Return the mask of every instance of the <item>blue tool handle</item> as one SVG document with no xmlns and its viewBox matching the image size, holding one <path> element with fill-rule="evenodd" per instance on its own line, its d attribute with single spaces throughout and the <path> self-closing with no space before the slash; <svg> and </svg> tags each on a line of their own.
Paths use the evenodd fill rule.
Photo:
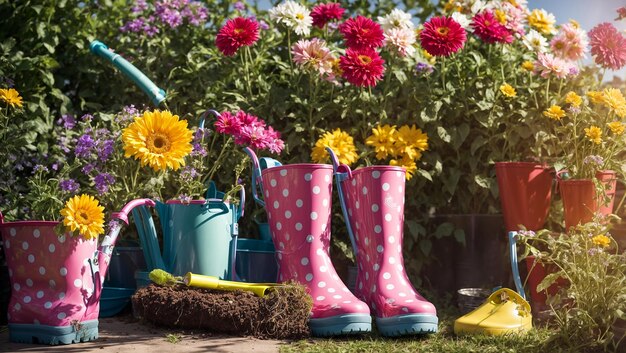
<svg viewBox="0 0 626 353">
<path fill-rule="evenodd" d="M 510 256 L 512 269 L 513 277 L 518 294 L 525 300 L 526 300 L 524 289 L 521 280 L 519 273 L 517 254 L 516 240 L 517 232 L 513 231 L 508 232 L 508 236 L 510 251 Z"/>
<path fill-rule="evenodd" d="M 110 50 L 104 43 L 94 40 L 90 45 L 91 52 L 99 56 L 108 60 L 124 74 L 129 78 L 150 97 L 154 105 L 158 107 L 165 99 L 165 91 L 157 87 L 151 80 L 132 64 L 119 55 Z"/>
<path fill-rule="evenodd" d="M 333 167 L 333 171 L 337 187 L 342 213 L 345 220 L 345 223 L 351 243 L 355 259 L 358 255 L 355 237 L 351 225 L 351 220 L 347 208 L 342 182 L 352 178 L 352 173 L 350 167 L 344 164 L 340 164 L 338 159 L 332 148 L 326 146 L 325 150 L 329 153 Z"/>
</svg>

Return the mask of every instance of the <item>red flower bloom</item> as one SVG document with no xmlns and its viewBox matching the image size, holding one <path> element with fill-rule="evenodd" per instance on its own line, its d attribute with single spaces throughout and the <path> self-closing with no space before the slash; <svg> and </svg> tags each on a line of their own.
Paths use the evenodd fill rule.
<svg viewBox="0 0 626 353">
<path fill-rule="evenodd" d="M 487 43 L 511 43 L 513 40 L 513 36 L 505 26 L 498 21 L 491 10 L 486 10 L 474 16 L 471 26 L 474 29 L 474 33 L 482 40 Z"/>
<path fill-rule="evenodd" d="M 421 46 L 430 54 L 434 56 L 448 56 L 451 54 L 456 52 L 462 48 L 466 40 L 466 33 L 460 24 L 450 17 L 445 17 L 434 17 L 424 24 L 424 28 L 420 34 L 420 38 Z"/>
<path fill-rule="evenodd" d="M 239 48 L 243 46 L 250 46 L 256 42 L 259 38 L 259 26 L 258 22 L 252 19 L 242 17 L 238 17 L 227 21 L 217 34 L 216 43 L 217 47 L 225 56 L 233 56 Z"/>
<path fill-rule="evenodd" d="M 374 48 L 381 47 L 384 43 L 384 34 L 380 25 L 372 20 L 368 18 L 359 15 L 355 18 L 351 18 L 347 20 L 339 26 L 339 31 L 343 34 L 347 47 L 356 50 L 362 50 L 368 48 Z"/>
<path fill-rule="evenodd" d="M 617 21 L 626 18 L 626 7 L 622 7 L 617 9 L 618 17 L 614 20 Z"/>
<path fill-rule="evenodd" d="M 375 86 L 379 80 L 383 78 L 385 69 L 384 66 L 384 61 L 375 50 L 371 48 L 367 48 L 360 51 L 348 48 L 345 55 L 340 57 L 339 65 L 342 72 L 342 76 L 350 83 L 357 86 Z"/>
<path fill-rule="evenodd" d="M 591 48 L 591 52 L 595 59 L 595 63 L 605 68 L 609 68 L 613 70 L 618 70 L 626 64 L 626 39 L 612 24 L 604 22 L 598 25 L 589 32 L 589 36 Z"/>
<path fill-rule="evenodd" d="M 338 3 L 329 3 L 325 4 L 319 4 L 313 8 L 310 14 L 313 20 L 312 24 L 319 28 L 323 28 L 326 24 L 332 20 L 337 20 L 341 19 L 345 11 Z"/>
</svg>

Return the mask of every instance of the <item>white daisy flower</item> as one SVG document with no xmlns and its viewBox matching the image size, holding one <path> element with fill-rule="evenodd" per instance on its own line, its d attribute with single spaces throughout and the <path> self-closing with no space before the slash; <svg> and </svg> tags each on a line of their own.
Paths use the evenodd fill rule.
<svg viewBox="0 0 626 353">
<path fill-rule="evenodd" d="M 522 39 L 523 44 L 530 50 L 543 53 L 547 51 L 548 45 L 547 39 L 541 34 L 532 28 Z"/>
<path fill-rule="evenodd" d="M 281 23 L 287 27 L 294 30 L 295 34 L 308 36 L 310 33 L 310 29 L 312 25 L 312 19 L 310 15 L 310 11 L 302 5 L 293 1 L 289 0 L 269 10 L 270 18 L 278 23 Z"/>
<path fill-rule="evenodd" d="M 378 16 L 378 21 L 381 26 L 385 32 L 394 28 L 407 28 L 411 29 L 415 26 L 412 21 L 412 15 L 408 13 L 396 8 L 390 13 L 383 17 Z"/>
<path fill-rule="evenodd" d="M 469 17 L 459 12 L 456 12 L 452 13 L 451 18 L 461 25 L 461 27 L 465 29 L 466 31 L 470 31 L 471 29 L 471 21 Z"/>
<path fill-rule="evenodd" d="M 384 33 L 386 45 L 396 50 L 402 56 L 413 56 L 417 50 L 414 45 L 416 42 L 416 36 L 415 31 L 411 28 L 392 28 Z"/>
</svg>

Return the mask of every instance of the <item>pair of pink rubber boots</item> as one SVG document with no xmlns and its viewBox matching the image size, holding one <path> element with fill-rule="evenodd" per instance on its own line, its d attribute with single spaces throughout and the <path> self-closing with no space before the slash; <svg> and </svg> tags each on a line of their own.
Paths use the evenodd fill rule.
<svg viewBox="0 0 626 353">
<path fill-rule="evenodd" d="M 344 335 L 371 331 L 371 313 L 375 316 L 377 329 L 384 336 L 396 336 L 437 332 L 438 320 L 435 307 L 418 293 L 411 284 L 405 272 L 402 251 L 404 211 L 405 172 L 402 168 L 387 166 L 371 166 L 352 171 L 345 165 L 338 166 L 334 158 L 335 174 L 331 165 L 317 164 L 295 164 L 282 166 L 278 163 L 262 171 L 262 191 L 273 241 L 275 246 L 279 265 L 279 282 L 294 280 L 306 286 L 313 300 L 313 307 L 309 323 L 313 335 L 318 336 Z M 356 255 L 358 272 L 354 294 L 346 287 L 337 274 L 329 257 L 332 186 L 333 173 L 336 175 L 346 222 Z"/>
</svg>

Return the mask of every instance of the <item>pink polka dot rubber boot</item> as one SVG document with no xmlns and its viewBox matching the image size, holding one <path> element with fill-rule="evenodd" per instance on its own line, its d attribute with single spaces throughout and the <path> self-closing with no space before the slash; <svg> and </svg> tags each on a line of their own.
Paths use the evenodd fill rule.
<svg viewBox="0 0 626 353">
<path fill-rule="evenodd" d="M 345 165 L 337 165 L 336 157 L 332 154 L 337 170 L 338 187 L 344 210 L 344 217 L 350 220 L 347 224 L 357 259 L 358 271 L 355 294 L 369 305 L 376 318 L 376 325 L 380 333 L 385 336 L 394 336 L 434 333 L 438 330 L 438 319 L 434 305 L 421 296 L 413 287 L 405 272 L 402 252 L 404 209 L 405 172 L 402 168 L 389 166 L 370 166 L 352 171 Z"/>
<path fill-rule="evenodd" d="M 262 189 L 272 237 L 276 250 L 279 267 L 279 282 L 294 280 L 304 285 L 314 301 L 309 323 L 312 334 L 316 336 L 331 336 L 371 332 L 371 318 L 368 306 L 352 294 L 338 276 L 329 257 L 331 207 L 332 193 L 332 166 L 319 164 L 293 164 L 285 166 L 277 166 L 265 169 L 262 173 Z"/>
</svg>

